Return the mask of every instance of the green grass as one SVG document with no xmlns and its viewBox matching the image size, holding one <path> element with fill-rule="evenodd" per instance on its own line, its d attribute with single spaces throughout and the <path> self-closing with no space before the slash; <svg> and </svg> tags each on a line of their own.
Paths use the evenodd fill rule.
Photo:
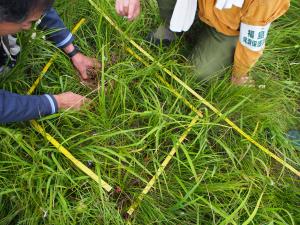
<svg viewBox="0 0 300 225">
<path fill-rule="evenodd" d="M 181 86 L 172 80 L 155 65 L 146 67 L 125 51 L 124 46 L 130 46 L 128 42 L 105 21 L 87 1 L 65 1 L 56 2 L 57 9 L 70 29 L 80 18 L 85 17 L 88 21 L 77 34 L 76 42 L 86 54 L 97 57 L 103 62 L 103 72 L 99 74 L 99 80 L 116 82 L 114 87 L 108 86 L 107 92 L 90 93 L 89 89 L 81 85 L 75 71 L 67 58 L 61 53 L 35 93 L 58 93 L 69 90 L 90 96 L 94 103 L 91 109 L 78 112 L 63 112 L 39 120 L 43 127 L 84 163 L 94 161 L 93 170 L 103 179 L 112 185 L 121 187 L 122 193 L 107 194 L 99 185 L 81 172 L 27 123 L 12 124 L 0 127 L 0 185 L 0 224 L 125 224 L 122 215 L 134 201 L 157 170 L 160 164 L 188 126 L 195 114 L 163 84 L 157 78 L 155 74 L 160 73 L 184 96 L 205 115 L 194 127 L 163 174 L 150 192 L 144 199 L 131 219 L 131 224 L 300 224 L 300 185 L 297 177 L 244 139 L 212 112 L 194 98 Z M 288 13 L 275 22 L 271 30 L 265 53 L 251 73 L 260 85 L 267 85 L 264 89 L 230 86 L 230 73 L 203 84 L 195 82 L 189 64 L 181 55 L 184 42 L 180 40 L 170 48 L 149 48 L 142 38 L 153 28 L 159 24 L 158 13 L 153 1 L 143 4 L 144 12 L 137 21 L 130 23 L 115 15 L 113 1 L 99 1 L 102 8 L 135 40 L 152 53 L 158 61 L 175 73 L 253 137 L 296 168 L 300 168 L 300 154 L 287 139 L 285 134 L 288 129 L 299 127 L 299 99 L 300 47 L 299 2 L 294 0 Z M 38 39 L 28 42 L 29 33 L 21 35 L 23 50 L 20 62 L 12 72 L 1 77 L 2 88 L 25 94 L 44 65 L 55 51 L 54 47 L 42 40 L 43 34 L 38 34 Z M 110 63 L 117 56 L 117 63 Z"/>
</svg>

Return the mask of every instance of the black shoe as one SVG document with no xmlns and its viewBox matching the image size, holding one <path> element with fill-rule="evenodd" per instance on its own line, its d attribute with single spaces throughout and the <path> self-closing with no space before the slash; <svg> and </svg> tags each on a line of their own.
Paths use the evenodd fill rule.
<svg viewBox="0 0 300 225">
<path fill-rule="evenodd" d="M 168 39 L 161 39 L 154 37 L 154 32 L 149 33 L 146 37 L 145 40 L 154 45 L 159 46 L 169 47 L 171 45 L 172 41 Z"/>
</svg>

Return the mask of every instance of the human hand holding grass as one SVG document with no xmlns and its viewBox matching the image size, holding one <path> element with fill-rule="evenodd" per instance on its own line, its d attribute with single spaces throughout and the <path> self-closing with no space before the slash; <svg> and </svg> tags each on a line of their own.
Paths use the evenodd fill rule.
<svg viewBox="0 0 300 225">
<path fill-rule="evenodd" d="M 54 97 L 57 102 L 58 108 L 59 110 L 64 109 L 71 109 L 78 110 L 85 104 L 91 101 L 91 100 L 83 96 L 76 94 L 72 92 L 66 92 L 56 95 L 54 95 Z"/>
<path fill-rule="evenodd" d="M 127 17 L 129 21 L 131 21 L 135 19 L 135 18 L 139 16 L 141 10 L 140 1 L 138 0 L 116 0 L 115 8 L 116 8 L 117 13 L 121 16 Z"/>
<path fill-rule="evenodd" d="M 73 64 L 76 69 L 79 73 L 82 80 L 87 80 L 91 77 L 88 76 L 88 73 L 92 71 L 96 71 L 100 69 L 101 68 L 101 64 L 99 63 L 97 59 L 86 56 L 80 52 L 78 51 L 71 57 L 70 57 Z M 64 50 L 67 54 L 73 51 L 74 51 L 75 47 L 73 44 L 71 44 L 64 48 Z"/>
<path fill-rule="evenodd" d="M 100 69 L 101 68 L 101 64 L 99 63 L 97 59 L 86 56 L 81 53 L 79 53 L 75 55 L 71 60 L 74 66 L 78 71 L 79 72 L 82 79 L 83 80 L 87 80 L 89 79 L 88 72 L 92 71 L 96 71 Z"/>
<path fill-rule="evenodd" d="M 96 71 L 100 69 L 101 68 L 101 64 L 99 63 L 97 59 L 86 56 L 77 50 L 70 58 L 72 62 L 74 67 L 76 68 L 79 73 L 82 80 L 89 80 L 90 76 L 87 74 L 91 71 Z M 72 92 L 67 92 L 56 95 L 54 95 L 55 100 L 57 101 L 58 109 L 58 110 L 65 109 L 69 109 L 80 110 L 81 107 L 85 104 L 91 101 L 91 100 L 83 96 L 76 94 Z M 75 50 L 75 45 L 71 44 L 64 48 L 64 50 L 67 54 Z"/>
</svg>

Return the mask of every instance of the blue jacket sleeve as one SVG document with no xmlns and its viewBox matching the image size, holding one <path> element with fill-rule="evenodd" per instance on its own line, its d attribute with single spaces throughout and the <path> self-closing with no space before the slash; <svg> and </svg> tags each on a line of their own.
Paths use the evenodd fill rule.
<svg viewBox="0 0 300 225">
<path fill-rule="evenodd" d="M 0 89 L 0 123 L 5 123 L 23 121 L 40 118 L 42 116 L 43 116 L 55 113 L 58 111 L 57 103 L 54 97 L 50 95 L 33 96 L 25 95 L 20 95 L 6 91 Z"/>
<path fill-rule="evenodd" d="M 47 39 L 55 43 L 57 47 L 62 48 L 66 47 L 68 45 L 73 42 L 74 38 L 70 31 L 66 28 L 63 22 L 57 13 L 52 7 L 43 17 L 39 25 L 38 26 L 39 29 L 46 30 L 53 30 L 52 34 L 47 35 Z"/>
</svg>

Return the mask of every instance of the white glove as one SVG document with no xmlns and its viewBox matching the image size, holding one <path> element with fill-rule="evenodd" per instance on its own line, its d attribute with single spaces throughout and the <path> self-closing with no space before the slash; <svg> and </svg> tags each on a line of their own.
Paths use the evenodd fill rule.
<svg viewBox="0 0 300 225">
<path fill-rule="evenodd" d="M 194 21 L 197 9 L 197 0 L 177 0 L 173 13 L 170 24 L 170 30 L 174 32 L 177 32 L 188 31 L 192 25 Z"/>
</svg>

